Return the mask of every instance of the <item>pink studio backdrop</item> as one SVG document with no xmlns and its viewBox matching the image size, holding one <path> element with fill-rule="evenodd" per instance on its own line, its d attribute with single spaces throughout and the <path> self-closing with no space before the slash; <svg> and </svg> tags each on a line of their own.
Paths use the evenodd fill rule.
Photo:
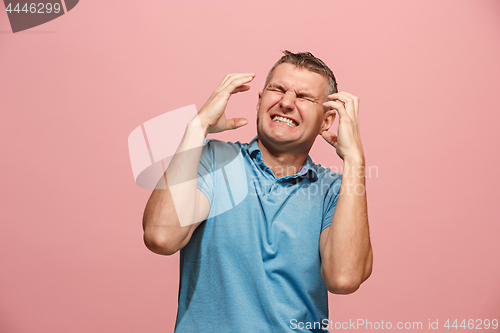
<svg viewBox="0 0 500 333">
<path fill-rule="evenodd" d="M 70 13 L 38 27 L 12 35 L 5 11 L 0 12 L 0 131 L 1 135 L 0 320 L 0 333 L 51 332 L 173 332 L 177 303 L 179 256 L 156 256 L 143 245 L 141 219 L 150 191 L 134 185 L 126 138 L 133 129 L 155 116 L 194 103 L 199 109 L 227 72 L 256 72 L 251 91 L 233 96 L 227 110 L 229 116 L 245 116 L 251 121 L 245 128 L 215 136 L 222 140 L 249 141 L 255 134 L 255 106 L 268 69 L 280 56 L 280 50 L 310 51 L 330 64 L 342 89 L 360 97 L 361 130 L 368 167 L 372 167 L 367 180 L 370 225 L 375 258 L 373 274 L 356 293 L 346 296 L 330 295 L 330 319 L 337 323 L 362 319 L 374 322 L 423 322 L 424 331 L 430 321 L 439 321 L 439 331 L 447 319 L 500 319 L 499 165 L 500 117 L 498 85 L 500 74 L 500 3 L 496 0 L 402 1 L 398 0 L 305 2 L 301 1 L 147 1 L 104 1 L 82 0 Z M 339 168 L 342 164 L 331 147 L 319 137 L 311 155 L 321 165 Z"/>
</svg>

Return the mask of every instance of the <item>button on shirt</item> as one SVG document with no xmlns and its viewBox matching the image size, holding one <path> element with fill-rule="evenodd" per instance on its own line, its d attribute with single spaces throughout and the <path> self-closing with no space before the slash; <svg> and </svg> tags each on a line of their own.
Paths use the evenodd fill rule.
<svg viewBox="0 0 500 333">
<path fill-rule="evenodd" d="M 249 144 L 236 143 L 213 140 L 205 140 L 198 172 L 198 187 L 208 198 L 211 208 L 207 220 L 200 224 L 185 247 L 180 252 L 180 279 L 179 304 L 175 332 L 324 332 L 319 327 L 328 320 L 328 304 L 327 291 L 320 272 L 321 266 L 319 247 L 320 232 L 331 224 L 340 189 L 341 175 L 313 163 L 309 156 L 299 173 L 277 179 L 264 161 L 255 137 Z M 308 324 L 316 330 L 298 329 Z"/>
</svg>

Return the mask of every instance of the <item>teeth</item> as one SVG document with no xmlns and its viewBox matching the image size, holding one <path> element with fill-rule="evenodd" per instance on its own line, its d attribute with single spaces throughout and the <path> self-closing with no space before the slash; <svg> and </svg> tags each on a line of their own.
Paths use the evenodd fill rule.
<svg viewBox="0 0 500 333">
<path fill-rule="evenodd" d="M 272 120 L 278 122 L 283 123 L 287 125 L 292 127 L 296 127 L 297 125 L 291 120 L 277 115 L 275 116 L 274 116 Z"/>
</svg>

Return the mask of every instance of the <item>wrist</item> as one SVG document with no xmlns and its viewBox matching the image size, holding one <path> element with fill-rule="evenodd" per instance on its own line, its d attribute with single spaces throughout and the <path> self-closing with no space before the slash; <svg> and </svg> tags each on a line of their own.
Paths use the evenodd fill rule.
<svg viewBox="0 0 500 333">
<path fill-rule="evenodd" d="M 202 117 L 198 114 L 188 123 L 187 128 L 199 132 L 203 135 L 204 139 L 208 135 L 208 131 L 209 125 L 205 122 L 203 121 Z"/>
<path fill-rule="evenodd" d="M 343 159 L 344 165 L 355 166 L 364 166 L 365 164 L 365 158 L 363 153 L 357 153 L 359 154 L 345 155 Z"/>
<path fill-rule="evenodd" d="M 344 164 L 343 168 L 342 181 L 345 186 L 349 185 L 353 185 L 357 186 L 359 184 L 364 184 L 366 176 L 365 164 L 365 160 L 363 155 L 358 155 L 354 156 L 344 156 Z"/>
</svg>

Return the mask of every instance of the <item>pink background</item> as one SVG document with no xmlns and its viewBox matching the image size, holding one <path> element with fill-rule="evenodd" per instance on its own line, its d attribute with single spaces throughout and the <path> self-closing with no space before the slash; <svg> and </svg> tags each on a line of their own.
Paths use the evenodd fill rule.
<svg viewBox="0 0 500 333">
<path fill-rule="evenodd" d="M 245 116 L 251 121 L 245 128 L 216 136 L 221 139 L 248 141 L 255 135 L 255 106 L 268 69 L 281 55 L 279 50 L 310 51 L 331 66 L 342 89 L 360 97 L 361 132 L 368 166 L 375 167 L 367 181 L 370 224 L 375 258 L 372 276 L 356 293 L 348 296 L 330 295 L 330 320 L 341 321 L 364 319 L 374 322 L 405 322 L 439 320 L 440 331 L 446 319 L 500 319 L 499 165 L 500 119 L 500 4 L 499 0 L 447 1 L 354 0 L 314 2 L 294 1 L 169 1 L 104 1 L 82 0 L 72 11 L 55 20 L 25 32 L 12 35 L 5 11 L 0 12 L 0 149 L 1 153 L 0 296 L 0 333 L 48 332 L 172 332 L 175 320 L 178 283 L 178 254 L 167 258 L 149 252 L 143 244 L 141 218 L 150 191 L 134 185 L 126 138 L 135 127 L 162 113 L 194 103 L 199 109 L 227 72 L 256 72 L 251 91 L 233 96 L 227 110 L 229 116 Z M 311 155 L 317 163 L 331 167 L 343 165 L 331 147 L 319 137 Z"/>
</svg>

